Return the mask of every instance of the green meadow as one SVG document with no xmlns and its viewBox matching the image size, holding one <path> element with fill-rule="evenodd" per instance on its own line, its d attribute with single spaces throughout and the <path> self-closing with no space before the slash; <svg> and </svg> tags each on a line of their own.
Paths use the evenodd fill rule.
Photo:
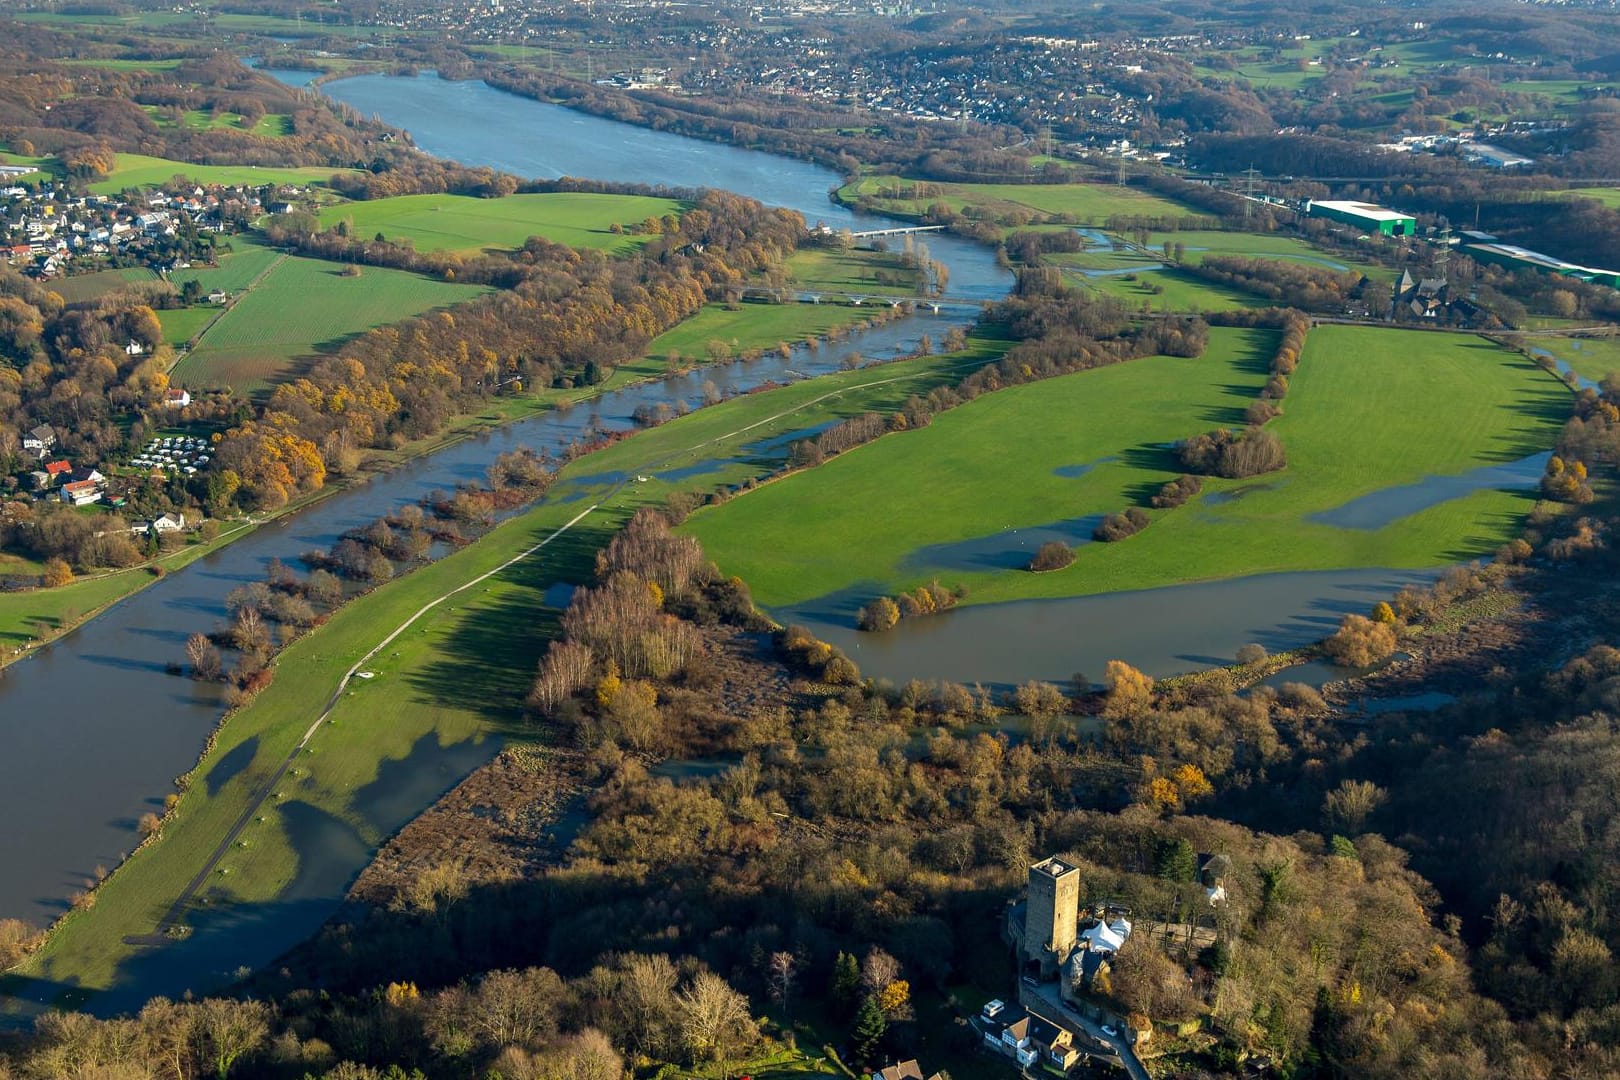
<svg viewBox="0 0 1620 1080">
<path fill-rule="evenodd" d="M 287 183 L 302 185 L 326 183 L 334 173 L 346 171 L 324 167 L 286 168 L 202 165 L 136 154 L 119 153 L 114 171 L 104 178 L 90 185 L 88 190 L 98 194 L 116 193 L 130 187 L 160 187 L 177 174 L 201 184 L 242 185 L 252 186 Z"/>
<path fill-rule="evenodd" d="M 1533 501 L 1532 493 L 1485 489 L 1418 510 L 1373 529 L 1340 528 L 1312 518 L 1374 492 L 1516 459 L 1551 448 L 1568 411 L 1568 390 L 1531 363 L 1480 338 L 1376 328 L 1327 326 L 1313 330 L 1275 431 L 1287 448 L 1290 465 L 1279 473 L 1244 481 L 1208 479 L 1201 496 L 1182 508 L 1156 512 L 1147 531 L 1115 544 L 1082 543 L 1071 568 L 1047 575 L 1005 570 L 939 571 L 918 550 L 1140 506 L 1179 470 L 1170 443 L 1213 427 L 1238 425 L 1264 379 L 1274 338 L 1266 332 L 1215 329 L 1206 355 L 1198 359 L 1148 358 L 991 394 L 938 417 L 925 429 L 890 436 L 694 516 L 688 526 L 724 570 L 748 580 L 759 603 L 781 609 L 848 588 L 893 593 L 934 579 L 968 588 L 966 603 L 1099 593 L 1276 571 L 1360 567 L 1430 567 L 1488 553 L 1515 533 Z"/>
<path fill-rule="evenodd" d="M 392 241 L 410 241 L 418 251 L 447 251 L 470 254 L 488 250 L 514 250 L 534 235 L 568 246 L 598 248 L 618 253 L 644 246 L 651 234 L 632 234 L 627 229 L 648 219 L 682 212 L 679 201 L 652 197 L 586 193 L 516 194 L 493 200 L 447 194 L 413 195 L 342 204 L 323 209 L 319 217 L 324 228 L 345 220 L 352 224 L 354 235 L 368 239 L 379 234 Z M 613 233 L 615 224 L 627 231 Z"/>
<path fill-rule="evenodd" d="M 347 276 L 339 265 L 315 259 L 276 256 L 280 260 L 206 331 L 198 345 L 176 365 L 170 376 L 177 383 L 203 387 L 230 386 L 240 393 L 257 393 L 297 369 L 301 361 L 335 348 L 348 338 L 374 327 L 475 298 L 489 291 L 486 287 L 449 283 L 402 271 L 365 266 L 358 276 Z"/>
<path fill-rule="evenodd" d="M 881 210 L 907 216 L 919 215 L 933 202 L 944 202 L 960 213 L 968 206 L 1000 217 L 1010 214 L 1069 215 L 1075 223 L 1101 225 L 1111 217 L 1124 216 L 1181 218 L 1197 213 L 1184 206 L 1139 190 L 1100 183 L 1050 184 L 957 184 L 917 181 L 891 176 L 869 176 L 842 188 L 840 194 L 845 197 L 866 196 L 875 198 Z"/>
</svg>

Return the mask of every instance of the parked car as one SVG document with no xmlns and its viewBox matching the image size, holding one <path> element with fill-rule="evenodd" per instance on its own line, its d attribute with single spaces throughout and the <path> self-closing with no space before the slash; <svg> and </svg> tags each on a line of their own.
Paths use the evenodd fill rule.
<svg viewBox="0 0 1620 1080">
<path fill-rule="evenodd" d="M 1103 1034 L 1111 1038 L 1117 1038 L 1119 1033 L 1115 1028 L 1110 1025 L 1104 1025 L 1100 1028 Z"/>
</svg>

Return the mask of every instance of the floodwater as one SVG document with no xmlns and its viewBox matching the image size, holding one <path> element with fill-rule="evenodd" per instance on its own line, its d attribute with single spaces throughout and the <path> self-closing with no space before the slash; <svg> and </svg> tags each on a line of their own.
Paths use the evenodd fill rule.
<svg viewBox="0 0 1620 1080">
<path fill-rule="evenodd" d="M 0 819 L 10 823 L 0 834 L 0 914 L 43 925 L 58 916 L 98 866 L 113 868 L 137 842 L 136 821 L 173 789 L 173 779 L 191 767 L 223 710 L 217 689 L 164 674 L 166 665 L 182 659 L 185 637 L 225 620 L 224 595 L 242 583 L 262 579 L 272 557 L 293 565 L 304 551 L 327 548 L 343 533 L 438 490 L 481 479 L 495 456 L 512 448 L 559 449 L 594 432 L 630 430 L 638 406 L 701 402 L 707 382 L 728 396 L 768 383 L 837 371 L 848 349 L 877 360 L 910 352 L 924 333 L 935 337 L 970 320 L 972 312 L 959 309 L 901 319 L 832 347 L 695 370 L 684 376 L 618 391 L 565 411 L 551 412 L 444 449 L 288 516 L 165 578 L 0 675 Z M 567 171 L 612 180 L 726 188 L 842 225 L 891 224 L 887 219 L 857 217 L 827 202 L 837 175 L 811 165 L 658 133 L 527 101 L 477 84 L 369 77 L 339 84 L 358 107 L 410 128 L 422 145 L 470 163 L 547 176 Z M 1004 294 L 1012 281 L 985 247 L 942 236 L 929 246 L 951 269 L 953 295 L 992 300 Z M 320 876 L 327 907 L 305 901 L 288 908 L 284 932 L 273 936 L 255 923 L 251 955 L 293 944 L 315 928 L 365 862 L 345 857 L 344 872 Z M 465 773 L 444 773 L 428 754 L 417 759 L 432 782 L 421 788 L 402 783 L 412 812 L 419 812 Z M 145 992 L 175 993 L 186 986 L 178 974 L 166 983 L 140 984 Z M 241 963 L 216 936 L 217 962 L 229 969 Z M 317 844 L 299 853 L 306 860 L 331 857 Z M 478 754 L 495 752 L 493 739 Z"/>
<path fill-rule="evenodd" d="M 1363 613 L 1404 586 L 1432 581 L 1435 572 L 1364 569 L 1271 574 L 1146 590 L 1055 600 L 1031 600 L 959 608 L 945 615 L 902 620 L 893 630 L 875 635 L 853 630 L 855 610 L 879 590 L 867 584 L 773 613 L 783 623 L 798 623 L 847 652 L 865 673 L 895 680 L 948 678 L 954 681 L 1004 687 L 1031 680 L 1068 681 L 1078 673 L 1096 681 L 1108 659 L 1123 659 L 1156 678 L 1232 663 L 1238 647 L 1253 642 L 1274 653 L 1316 641 L 1335 630 L 1345 613 Z"/>
<path fill-rule="evenodd" d="M 1342 528 L 1364 530 L 1377 530 L 1397 520 L 1477 491 L 1491 489 L 1528 490 L 1537 488 L 1552 454 L 1549 450 L 1507 463 L 1479 467 L 1464 473 L 1450 476 L 1429 476 L 1415 483 L 1382 489 L 1357 498 L 1339 507 L 1313 514 L 1311 521 Z"/>
</svg>

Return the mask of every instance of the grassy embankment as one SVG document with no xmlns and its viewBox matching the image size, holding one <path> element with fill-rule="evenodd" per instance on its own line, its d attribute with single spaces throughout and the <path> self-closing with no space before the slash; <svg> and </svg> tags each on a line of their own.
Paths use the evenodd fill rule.
<svg viewBox="0 0 1620 1080">
<path fill-rule="evenodd" d="M 160 839 L 144 847 L 102 884 L 93 907 L 68 915 L 18 974 L 76 988 L 62 998 L 69 1004 L 110 985 L 137 950 L 124 939 L 151 931 L 316 716 L 348 668 L 424 604 L 534 545 L 599 498 L 604 505 L 547 550 L 434 609 L 369 664 L 376 678 L 355 683 L 282 786 L 282 798 L 267 802 L 207 892 L 211 911 L 221 903 L 274 901 L 297 878 L 301 859 L 288 838 L 289 818 L 312 811 L 360 836 L 368 852 L 417 807 L 392 807 L 386 823 L 375 809 L 376 779 L 425 739 L 447 745 L 503 735 L 526 736 L 517 725 L 529 678 L 557 616 L 541 600 L 549 584 L 586 579 L 596 550 L 639 505 L 660 504 L 674 490 L 708 490 L 764 474 L 775 458 L 738 450 L 762 440 L 870 409 L 886 410 L 997 357 L 1002 346 L 975 338 L 966 352 L 843 373 L 729 401 L 632 437 L 569 465 L 552 497 L 465 549 L 357 600 L 279 655 L 274 684 L 224 724 L 191 786 L 167 821 Z M 718 464 L 697 478 L 666 480 L 660 474 L 712 460 Z M 646 483 L 619 484 L 624 475 L 650 477 Z"/>
<path fill-rule="evenodd" d="M 653 235 L 610 231 L 615 224 L 626 230 L 648 219 L 681 214 L 684 205 L 676 200 L 652 197 L 586 193 L 513 194 L 496 200 L 446 194 L 412 195 L 328 206 L 319 213 L 323 228 L 349 220 L 355 236 L 368 239 L 380 234 L 392 242 L 410 241 L 418 251 L 445 251 L 463 254 L 517 250 L 529 237 L 537 235 L 570 247 L 603 249 L 617 254 L 628 253 L 646 244 Z"/>
<path fill-rule="evenodd" d="M 957 184 L 920 181 L 886 175 L 865 177 L 840 189 L 839 198 L 852 203 L 859 196 L 870 200 L 878 211 L 904 217 L 920 217 L 933 203 L 945 203 L 959 213 L 970 207 L 972 213 L 994 217 L 1057 214 L 1071 215 L 1077 223 L 1099 225 L 1117 216 L 1181 218 L 1196 212 L 1182 205 L 1133 188 L 1095 183 L 1053 184 Z"/>
<path fill-rule="evenodd" d="M 1552 447 L 1568 409 L 1567 390 L 1527 361 L 1478 338 L 1376 328 L 1331 326 L 1313 331 L 1275 431 L 1289 450 L 1287 471 L 1245 481 L 1207 480 L 1203 495 L 1178 510 L 1156 512 L 1147 532 L 1120 542 L 1082 544 L 1070 569 L 1039 575 L 1013 570 L 943 571 L 910 561 L 920 549 L 1144 505 L 1150 493 L 1179 472 L 1167 443 L 1219 425 L 1237 425 L 1264 377 L 1273 337 L 1263 333 L 1215 330 L 1206 356 L 1197 360 L 1151 358 L 1006 391 L 940 416 L 927 429 L 889 437 L 694 517 L 689 527 L 723 568 L 748 580 L 761 604 L 785 607 L 854 586 L 892 593 L 932 579 L 968 586 L 967 603 L 1099 593 L 1276 571 L 1368 567 L 1430 567 L 1488 553 L 1516 532 L 1534 493 L 1483 489 L 1366 530 L 1340 528 L 1310 519 L 1369 493 L 1516 459 Z M 1053 471 L 1090 463 L 1093 467 L 1078 478 Z"/>
</svg>

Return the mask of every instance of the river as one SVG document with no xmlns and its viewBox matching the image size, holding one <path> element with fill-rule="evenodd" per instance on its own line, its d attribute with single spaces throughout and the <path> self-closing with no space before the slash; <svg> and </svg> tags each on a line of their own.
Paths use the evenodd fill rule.
<svg viewBox="0 0 1620 1080">
<path fill-rule="evenodd" d="M 0 915 L 44 925 L 64 911 L 68 897 L 94 878 L 98 867 L 112 869 L 137 842 L 136 821 L 147 811 L 159 811 L 175 777 L 190 769 L 223 708 L 218 688 L 166 675 L 165 665 L 183 659 L 185 637 L 225 619 L 224 596 L 241 583 L 261 579 L 271 558 L 293 563 L 305 551 L 328 548 L 341 534 L 434 491 L 481 478 L 496 455 L 518 446 L 561 447 L 593 430 L 629 430 L 638 405 L 701 401 L 706 380 L 725 393 L 836 370 L 850 350 L 878 359 L 910 351 L 924 332 L 938 340 L 949 326 L 966 324 L 972 312 L 958 309 L 899 320 L 837 346 L 701 370 L 687 376 L 620 390 L 566 412 L 545 414 L 447 448 L 292 514 L 167 577 L 10 668 L 0 678 L 0 821 Z M 886 221 L 852 215 L 827 200 L 838 175 L 818 167 L 596 119 L 500 93 L 481 84 L 369 77 L 338 84 L 346 101 L 408 125 L 425 148 L 470 162 L 546 177 L 566 172 L 604 179 L 729 188 L 840 226 Z M 952 295 L 990 300 L 1004 294 L 1011 281 L 985 248 L 951 237 L 931 237 L 932 254 L 950 267 Z M 450 761 L 465 774 L 464 752 L 452 747 L 413 755 L 428 776 Z M 441 781 L 405 819 L 431 803 L 443 786 Z"/>
<path fill-rule="evenodd" d="M 0 913 L 42 924 L 57 915 L 98 866 L 113 867 L 136 842 L 135 820 L 172 789 L 172 779 L 190 767 L 222 710 L 217 691 L 163 673 L 182 653 L 186 635 L 224 619 L 223 596 L 242 582 L 260 579 L 272 557 L 288 561 L 427 493 L 483 477 L 490 460 L 508 448 L 561 446 L 593 429 L 628 429 L 638 405 L 700 401 L 706 379 L 726 392 L 836 369 L 849 348 L 873 359 L 896 355 L 970 317 L 961 310 L 903 319 L 836 347 L 702 370 L 692 375 L 618 391 L 564 413 L 546 414 L 437 452 L 287 517 L 174 574 L 9 669 L 0 683 L 0 840 Z M 1100 672 L 1102 659 L 1123 656 L 1159 673 L 1222 662 L 1247 640 L 1278 646 L 1321 632 L 1346 606 L 1364 606 L 1393 590 L 1405 575 L 1361 570 L 1342 574 L 1289 575 L 1128 596 L 966 609 L 856 654 L 872 674 L 980 679 L 992 683 Z M 734 190 L 836 227 L 885 223 L 841 208 L 827 200 L 837 175 L 809 164 L 617 123 L 506 94 L 479 83 L 364 76 L 324 86 L 332 97 L 409 130 L 423 150 L 534 177 L 574 174 L 600 179 Z M 312 834 L 323 871 L 317 879 L 301 877 L 282 904 L 220 917 L 242 920 L 245 931 L 213 957 L 216 971 L 267 959 L 311 933 L 334 908 L 370 853 Z M 427 741 L 405 762 L 390 763 L 390 781 L 415 796 L 397 803 L 378 827 L 401 825 L 494 750 L 493 739 L 477 750 Z M 952 296 L 994 300 L 1012 284 L 987 249 L 958 238 L 931 233 L 931 254 L 949 266 Z M 177 993 L 177 974 L 155 955 L 123 992 Z"/>
</svg>

